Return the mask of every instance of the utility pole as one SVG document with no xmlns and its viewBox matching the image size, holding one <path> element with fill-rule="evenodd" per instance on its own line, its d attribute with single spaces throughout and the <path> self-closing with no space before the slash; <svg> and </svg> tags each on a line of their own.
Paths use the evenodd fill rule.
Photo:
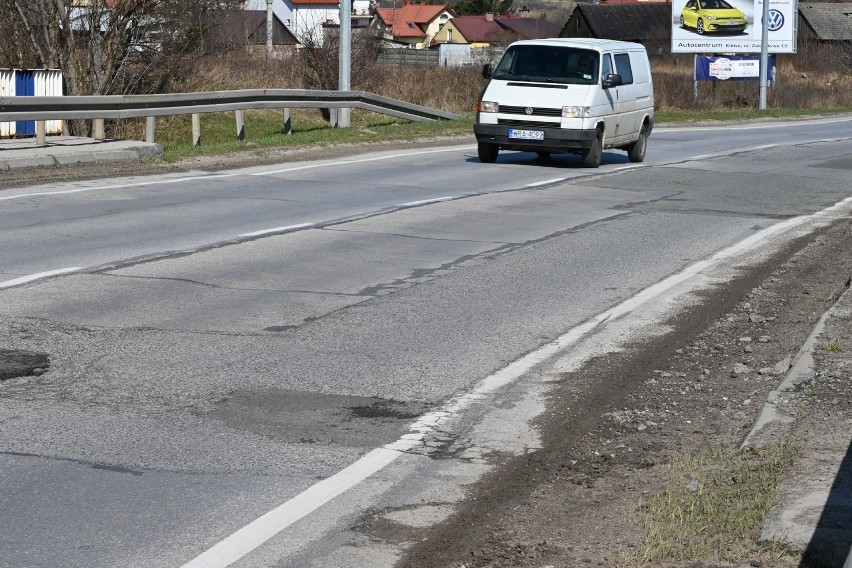
<svg viewBox="0 0 852 568">
<path fill-rule="evenodd" d="M 272 8 L 273 0 L 266 0 L 267 7 L 266 34 L 266 44 L 267 58 L 272 57 L 273 45 L 272 37 L 273 33 L 273 13 Z"/>
<path fill-rule="evenodd" d="M 339 52 L 339 91 L 351 91 L 351 28 L 352 0 L 340 0 Z M 338 111 L 338 127 L 350 127 L 351 108 L 340 108 Z"/>
<path fill-rule="evenodd" d="M 769 0 L 763 0 L 762 13 L 762 29 L 761 44 L 760 67 L 759 110 L 765 110 L 767 105 L 768 73 L 768 54 Z"/>
</svg>

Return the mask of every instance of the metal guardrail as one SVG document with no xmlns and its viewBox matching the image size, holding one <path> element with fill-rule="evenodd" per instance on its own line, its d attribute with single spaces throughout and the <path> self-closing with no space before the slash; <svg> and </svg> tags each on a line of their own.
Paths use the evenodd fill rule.
<svg viewBox="0 0 852 568">
<path fill-rule="evenodd" d="M 414 121 L 460 118 L 454 114 L 362 91 L 339 91 L 272 89 L 256 89 L 195 93 L 139 95 L 65 96 L 21 97 L 0 97 L 0 122 L 24 120 L 116 119 L 272 108 L 280 109 L 287 108 L 356 108 Z"/>
<path fill-rule="evenodd" d="M 192 143 L 199 146 L 201 137 L 200 113 L 235 112 L 237 139 L 245 140 L 243 111 L 251 109 L 279 109 L 283 111 L 282 132 L 290 133 L 290 110 L 296 108 L 325 108 L 331 111 L 333 125 L 337 127 L 337 108 L 356 108 L 414 121 L 445 119 L 457 119 L 458 115 L 362 91 L 293 90 L 289 89 L 256 89 L 244 90 L 148 95 L 51 96 L 0 97 L 0 123 L 23 120 L 35 120 L 37 144 L 45 144 L 45 120 L 94 119 L 94 138 L 104 139 L 104 119 L 146 118 L 146 141 L 153 143 L 155 138 L 155 116 L 192 114 Z"/>
</svg>

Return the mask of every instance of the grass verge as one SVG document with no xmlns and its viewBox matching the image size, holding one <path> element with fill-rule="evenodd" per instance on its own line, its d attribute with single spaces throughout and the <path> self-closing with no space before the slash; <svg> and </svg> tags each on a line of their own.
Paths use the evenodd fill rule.
<svg viewBox="0 0 852 568">
<path fill-rule="evenodd" d="M 201 118 L 201 146 L 193 146 L 190 116 L 161 117 L 157 123 L 157 141 L 164 146 L 165 162 L 176 162 L 189 157 L 222 155 L 237 152 L 261 152 L 266 149 L 324 147 L 342 144 L 362 144 L 471 136 L 475 119 L 474 113 L 468 113 L 455 120 L 412 122 L 364 111 L 352 110 L 351 128 L 331 128 L 317 110 L 293 110 L 291 118 L 292 134 L 282 134 L 282 113 L 275 110 L 245 111 L 244 120 L 246 137 L 244 141 L 237 140 L 234 113 L 227 112 L 203 114 Z M 673 110 L 656 112 L 655 117 L 659 124 L 689 124 L 753 120 L 769 118 L 787 118 L 810 117 L 852 112 L 852 108 L 832 109 L 774 109 L 763 111 L 744 109 L 697 112 L 693 110 Z M 117 126 L 116 138 L 143 139 L 145 125 L 140 121 L 125 121 Z"/>
<path fill-rule="evenodd" d="M 703 560 L 741 561 L 745 559 L 765 562 L 779 559 L 789 551 L 781 544 L 759 544 L 760 527 L 773 506 L 778 487 L 786 470 L 796 458 L 799 449 L 787 443 L 764 448 L 741 451 L 716 449 L 675 461 L 669 465 L 664 488 L 644 508 L 646 538 L 637 551 L 636 566 L 658 565 L 666 561 Z"/>
<path fill-rule="evenodd" d="M 241 141 L 237 139 L 234 113 L 209 113 L 201 116 L 201 145 L 192 146 L 191 116 L 164 117 L 157 122 L 157 142 L 164 146 L 164 161 L 175 162 L 194 156 L 227 154 L 237 152 L 259 152 L 274 148 L 288 148 L 293 149 L 351 144 L 380 143 L 472 135 L 474 118 L 472 113 L 455 120 L 412 122 L 367 112 L 352 111 L 351 128 L 331 128 L 317 111 L 293 111 L 291 115 L 292 133 L 282 133 L 282 112 L 270 110 L 255 110 L 244 113 L 245 139 Z M 124 124 L 124 131 L 118 135 L 124 138 L 140 138 L 131 131 L 141 128 L 139 124 Z"/>
</svg>

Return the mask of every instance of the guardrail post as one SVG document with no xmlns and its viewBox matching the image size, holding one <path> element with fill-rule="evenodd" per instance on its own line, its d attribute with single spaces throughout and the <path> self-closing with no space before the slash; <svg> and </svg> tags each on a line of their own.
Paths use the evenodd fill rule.
<svg viewBox="0 0 852 568">
<path fill-rule="evenodd" d="M 42 146 L 46 144 L 46 125 L 45 121 L 36 121 L 36 144 Z"/>
<path fill-rule="evenodd" d="M 245 140 L 244 110 L 235 110 L 236 130 L 237 138 L 240 142 Z"/>
<path fill-rule="evenodd" d="M 338 108 L 329 108 L 329 120 L 331 128 L 338 128 Z"/>
<path fill-rule="evenodd" d="M 282 133 L 287 134 L 292 134 L 291 113 L 290 108 L 283 108 L 282 111 Z"/>
<path fill-rule="evenodd" d="M 98 140 L 105 140 L 105 134 L 104 119 L 100 118 L 96 118 L 93 122 L 93 128 L 94 132 L 93 137 Z"/>
<path fill-rule="evenodd" d="M 192 113 L 192 142 L 193 146 L 200 146 L 201 142 L 201 133 L 200 118 L 200 114 L 196 113 Z"/>
<path fill-rule="evenodd" d="M 149 143 L 155 143 L 155 121 L 156 117 L 152 116 L 148 116 L 146 119 L 146 132 L 145 141 Z"/>
</svg>

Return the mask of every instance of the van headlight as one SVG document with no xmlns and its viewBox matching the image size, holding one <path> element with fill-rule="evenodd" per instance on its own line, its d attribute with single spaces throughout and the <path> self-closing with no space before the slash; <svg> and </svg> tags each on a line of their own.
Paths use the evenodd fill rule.
<svg viewBox="0 0 852 568">
<path fill-rule="evenodd" d="M 562 118 L 590 118 L 591 116 L 590 107 L 576 106 L 567 106 L 562 108 Z"/>
<path fill-rule="evenodd" d="M 499 105 L 497 102 L 481 101 L 477 101 L 477 112 L 494 113 L 499 112 Z"/>
</svg>

